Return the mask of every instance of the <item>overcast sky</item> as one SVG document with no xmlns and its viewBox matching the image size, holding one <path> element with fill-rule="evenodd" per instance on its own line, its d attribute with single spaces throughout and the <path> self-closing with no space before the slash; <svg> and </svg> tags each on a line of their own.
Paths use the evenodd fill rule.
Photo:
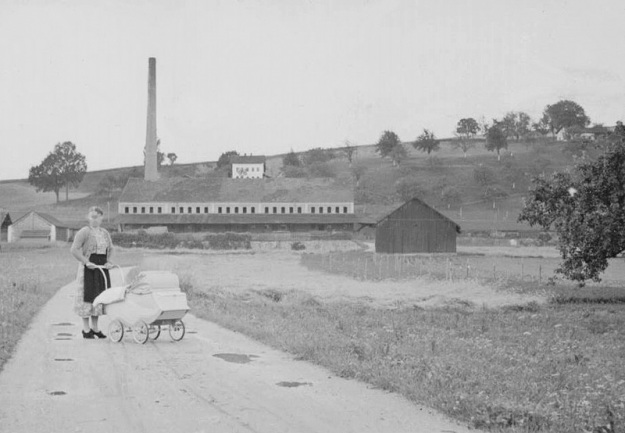
<svg viewBox="0 0 625 433">
<path fill-rule="evenodd" d="M 440 137 L 451 136 L 460 117 L 499 118 L 509 111 L 524 111 L 537 119 L 547 104 L 570 98 L 582 105 L 593 122 L 611 125 L 625 117 L 625 24 L 625 2 L 619 1 L 496 0 L 358 1 L 272 0 L 264 1 L 205 1 L 166 0 L 108 1 L 0 0 L 0 179 L 26 178 L 30 167 L 40 163 L 57 142 L 72 141 L 86 157 L 89 171 L 142 164 L 146 125 L 148 57 L 157 57 L 157 126 L 163 152 L 176 152 L 180 163 L 216 160 L 224 151 L 270 155 L 319 147 L 340 147 L 346 139 L 358 145 L 375 143 L 385 129 L 395 131 L 403 141 L 412 141 L 427 127 Z"/>
</svg>

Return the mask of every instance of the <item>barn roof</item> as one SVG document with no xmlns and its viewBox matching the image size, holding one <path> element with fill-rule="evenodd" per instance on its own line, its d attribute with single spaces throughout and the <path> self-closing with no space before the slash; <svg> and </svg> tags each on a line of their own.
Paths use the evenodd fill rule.
<svg viewBox="0 0 625 433">
<path fill-rule="evenodd" d="M 44 213 L 36 211 L 30 211 L 20 217 L 12 222 L 14 224 L 24 219 L 31 214 L 35 214 L 42 218 L 51 224 L 57 227 L 62 228 L 68 228 L 71 226 L 66 223 L 62 222 L 51 215 Z"/>
<path fill-rule="evenodd" d="M 3 225 L 6 221 L 6 223 L 10 224 L 12 223 L 10 215 L 7 211 L 1 210 L 0 211 L 0 225 Z"/>
<path fill-rule="evenodd" d="M 238 214 L 139 214 L 119 214 L 116 221 L 121 224 L 287 224 L 291 223 L 308 224 L 335 224 L 339 223 L 350 224 L 356 222 L 357 218 L 354 214 Z"/>
<path fill-rule="evenodd" d="M 418 198 L 414 197 L 400 205 L 390 212 L 378 220 L 376 224 L 378 224 L 403 207 L 412 202 L 415 201 L 427 207 L 438 215 L 442 219 L 446 220 L 450 222 L 456 226 L 456 232 L 460 234 L 461 227 L 454 221 L 426 203 Z"/>
<path fill-rule="evenodd" d="M 146 181 L 142 179 L 134 178 L 129 179 L 119 199 L 120 202 L 186 202 L 190 203 L 199 202 L 278 202 L 295 203 L 302 202 L 335 203 L 354 202 L 353 184 L 351 180 L 343 179 L 314 178 L 310 179 L 290 178 L 238 179 L 216 177 L 214 178 L 168 178 L 155 181 Z"/>
<path fill-rule="evenodd" d="M 261 155 L 255 156 L 251 155 L 247 156 L 247 155 L 242 156 L 238 155 L 240 156 L 233 156 L 229 159 L 231 163 L 242 164 L 256 164 L 265 163 L 266 161 L 266 157 Z"/>
</svg>

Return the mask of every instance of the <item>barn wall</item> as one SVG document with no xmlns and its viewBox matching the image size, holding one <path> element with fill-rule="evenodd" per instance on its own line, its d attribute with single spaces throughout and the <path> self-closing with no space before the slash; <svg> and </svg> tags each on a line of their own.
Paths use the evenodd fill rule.
<svg viewBox="0 0 625 433">
<path fill-rule="evenodd" d="M 376 232 L 376 252 L 385 253 L 443 253 L 456 252 L 456 225 L 451 221 L 445 218 L 433 209 L 416 199 L 407 203 L 389 215 L 379 223 Z"/>
<path fill-rule="evenodd" d="M 16 241 L 20 239 L 21 233 L 25 230 L 35 230 L 48 231 L 48 235 L 52 235 L 52 224 L 34 213 L 30 213 L 30 214 L 12 224 L 11 226 L 12 230 L 12 241 Z"/>
</svg>

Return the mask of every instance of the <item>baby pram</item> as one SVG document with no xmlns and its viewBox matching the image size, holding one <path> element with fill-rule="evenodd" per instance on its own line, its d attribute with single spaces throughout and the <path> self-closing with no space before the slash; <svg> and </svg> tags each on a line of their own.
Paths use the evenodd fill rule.
<svg viewBox="0 0 625 433">
<path fill-rule="evenodd" d="M 185 334 L 185 326 L 182 319 L 189 310 L 186 294 L 180 291 L 178 277 L 173 273 L 166 271 L 141 271 L 132 282 L 126 285 L 123 280 L 123 271 L 118 267 L 122 275 L 122 286 L 113 287 L 105 291 L 94 300 L 94 305 L 103 304 L 104 314 L 111 316 L 111 321 L 109 327 L 109 338 L 115 342 L 121 342 L 125 331 L 131 331 L 135 341 L 144 345 L 150 338 L 156 340 L 160 335 L 162 326 L 167 326 L 171 338 L 175 341 L 181 340 Z M 106 277 L 101 267 L 102 274 Z"/>
</svg>

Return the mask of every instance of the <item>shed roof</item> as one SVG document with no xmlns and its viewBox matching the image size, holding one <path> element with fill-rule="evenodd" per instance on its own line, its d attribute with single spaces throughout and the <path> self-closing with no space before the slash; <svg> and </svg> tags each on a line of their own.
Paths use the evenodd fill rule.
<svg viewBox="0 0 625 433">
<path fill-rule="evenodd" d="M 70 226 L 69 224 L 62 222 L 56 218 L 49 214 L 36 211 L 30 211 L 20 217 L 13 222 L 13 225 L 20 221 L 24 219 L 28 216 L 32 214 L 36 214 L 37 215 L 56 227 L 63 228 L 69 228 Z"/>
<path fill-rule="evenodd" d="M 376 224 L 378 224 L 403 207 L 407 205 L 412 202 L 417 202 L 427 207 L 441 217 L 439 218 L 446 220 L 450 222 L 456 226 L 456 231 L 460 234 L 461 227 L 454 221 L 426 203 L 422 200 L 416 197 L 414 197 L 400 205 L 390 212 L 378 220 Z"/>
<path fill-rule="evenodd" d="M 343 179 L 314 178 L 310 179 L 288 178 L 241 179 L 214 177 L 216 178 L 170 178 L 151 181 L 135 178 L 129 179 L 119 199 L 120 202 L 186 202 L 190 203 L 199 202 L 241 202 L 330 203 L 354 202 L 353 184 L 351 180 Z"/>
</svg>

